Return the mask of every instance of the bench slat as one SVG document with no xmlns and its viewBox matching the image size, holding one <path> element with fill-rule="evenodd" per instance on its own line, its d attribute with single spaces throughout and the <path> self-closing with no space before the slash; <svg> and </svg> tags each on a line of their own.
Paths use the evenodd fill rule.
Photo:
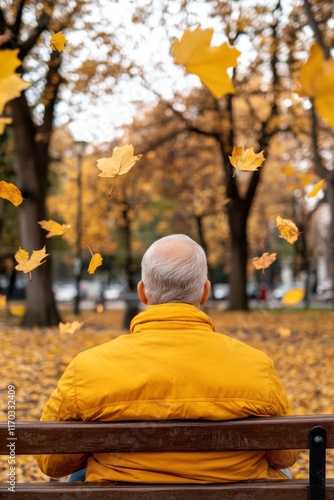
<svg viewBox="0 0 334 500">
<path fill-rule="evenodd" d="M 249 482 L 222 484 L 198 485 L 152 485 L 140 484 L 142 485 L 87 483 L 43 483 L 17 484 L 15 494 L 15 500 L 34 500 L 51 499 L 59 495 L 64 499 L 118 500 L 203 500 L 251 500 L 308 500 L 308 480 L 297 480 L 292 482 L 283 481 L 277 482 L 272 481 L 266 482 Z M 334 479 L 328 479 L 326 493 L 326 500 L 334 500 Z M 0 498 L 4 487 L 3 483 L 0 487 Z"/>
<path fill-rule="evenodd" d="M 252 418 L 229 421 L 151 421 L 129 422 L 52 422 L 51 427 L 49 422 L 17 422 L 15 428 L 15 454 L 45 454 L 68 453 L 92 452 L 167 451 L 212 451 L 256 449 L 309 449 L 309 431 L 313 426 L 320 425 L 326 429 L 327 437 L 326 448 L 334 448 L 334 415 L 315 415 L 311 416 Z M 7 423 L 3 422 L 0 425 L 0 454 L 8 454 L 8 434 Z"/>
</svg>

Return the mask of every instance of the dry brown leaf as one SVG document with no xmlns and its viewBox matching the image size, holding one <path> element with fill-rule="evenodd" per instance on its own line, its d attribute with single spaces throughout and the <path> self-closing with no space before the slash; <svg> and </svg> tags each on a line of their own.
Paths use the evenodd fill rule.
<svg viewBox="0 0 334 500">
<path fill-rule="evenodd" d="M 66 38 L 62 33 L 61 30 L 60 32 L 53 34 L 50 41 L 50 48 L 51 46 L 52 50 L 55 50 L 59 52 L 63 51 L 65 49 L 65 45 L 68 40 Z"/>
<path fill-rule="evenodd" d="M 264 269 L 268 268 L 276 259 L 278 254 L 274 253 L 269 254 L 268 252 L 264 252 L 261 257 L 256 257 L 252 259 L 252 262 L 255 268 L 258 270 L 262 269 L 264 274 Z"/>
<path fill-rule="evenodd" d="M 7 181 L 0 181 L 0 197 L 8 200 L 14 204 L 16 206 L 20 205 L 22 203 L 23 199 L 22 195 L 20 191 L 14 184 L 6 182 Z"/>
<path fill-rule="evenodd" d="M 52 220 L 44 220 L 37 223 L 41 225 L 41 227 L 47 231 L 49 231 L 47 235 L 45 236 L 48 238 L 65 234 L 66 232 L 70 230 L 71 226 L 67 224 L 60 224 Z"/>
<path fill-rule="evenodd" d="M 261 166 L 265 159 L 263 155 L 263 151 L 258 153 L 254 153 L 253 147 L 245 150 L 243 146 L 238 147 L 234 147 L 232 152 L 232 156 L 229 156 L 232 165 L 237 169 L 242 171 L 249 172 L 255 171 Z"/>
<path fill-rule="evenodd" d="M 117 176 L 126 174 L 135 164 L 136 162 L 140 160 L 142 156 L 141 154 L 134 156 L 134 149 L 132 145 L 126 145 L 122 147 L 115 147 L 113 150 L 113 155 L 109 158 L 102 158 L 97 160 L 97 164 L 98 168 L 103 171 L 98 175 L 101 177 L 110 177 L 115 179 L 110 190 L 108 194 L 111 195 Z"/>
<path fill-rule="evenodd" d="M 278 215 L 276 218 L 276 227 L 280 232 L 280 233 L 279 237 L 284 239 L 290 243 L 291 244 L 295 243 L 297 240 L 300 234 L 298 229 L 296 225 L 289 219 L 284 219 L 282 218 Z"/>
<path fill-rule="evenodd" d="M 76 332 L 80 329 L 81 329 L 84 324 L 84 322 L 74 321 L 72 322 L 62 323 L 61 321 L 59 324 L 59 330 L 61 334 L 66 333 L 73 335 Z"/>
<path fill-rule="evenodd" d="M 49 254 L 46 253 L 46 248 L 45 246 L 40 250 L 34 250 L 29 258 L 28 252 L 19 247 L 19 250 L 15 254 L 15 258 L 18 263 L 18 265 L 14 268 L 25 273 L 29 273 L 31 281 L 31 272 L 38 267 L 44 263 L 45 263 L 45 259 Z"/>
</svg>

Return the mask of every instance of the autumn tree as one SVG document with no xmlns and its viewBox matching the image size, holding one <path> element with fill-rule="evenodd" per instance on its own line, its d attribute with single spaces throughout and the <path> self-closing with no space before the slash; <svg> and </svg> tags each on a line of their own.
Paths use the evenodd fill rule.
<svg viewBox="0 0 334 500">
<path fill-rule="evenodd" d="M 121 69 L 118 46 L 113 37 L 112 31 L 102 25 L 99 33 L 95 27 L 95 23 L 91 21 L 93 15 L 102 14 L 95 5 L 91 7 L 84 1 L 69 3 L 65 1 L 57 2 L 50 1 L 38 2 L 27 0 L 13 1 L 5 0 L 0 9 L 0 22 L 1 50 L 10 49 L 17 49 L 19 58 L 22 62 L 21 72 L 28 81 L 32 82 L 31 88 L 12 101 L 7 111 L 12 118 L 14 140 L 16 183 L 20 189 L 24 198 L 24 204 L 19 212 L 20 224 L 21 246 L 29 252 L 44 247 L 46 232 L 36 222 L 47 219 L 46 202 L 49 181 L 48 176 L 50 161 L 50 141 L 54 127 L 57 105 L 61 96 L 64 109 L 68 112 L 72 100 L 72 111 L 81 107 L 74 95 L 92 95 L 92 90 L 99 79 L 103 79 L 104 84 L 114 82 Z M 34 271 L 34 277 L 27 288 L 26 313 L 23 321 L 23 325 L 53 325 L 58 323 L 59 317 L 52 290 L 51 273 L 51 256 L 44 264 Z M 80 40 L 77 44 L 71 43 L 71 48 L 65 56 L 58 50 L 50 50 L 50 35 L 66 30 L 68 37 L 80 28 L 87 36 L 84 51 Z M 61 90 L 66 84 L 66 93 L 61 95 Z M 100 64 L 102 53 L 104 64 Z"/>
<path fill-rule="evenodd" d="M 231 241 L 230 254 L 230 278 L 231 284 L 230 307 L 234 309 L 247 309 L 246 291 L 249 235 L 248 226 L 251 212 L 263 172 L 271 165 L 294 161 L 299 168 L 299 162 L 309 163 L 309 134 L 305 130 L 306 109 L 295 91 L 296 71 L 305 59 L 311 41 L 306 31 L 307 20 L 303 14 L 303 4 L 297 1 L 293 5 L 290 13 L 281 2 L 273 2 L 269 5 L 240 2 L 208 2 L 212 9 L 212 17 L 221 20 L 221 26 L 230 45 L 240 48 L 241 54 L 247 52 L 248 60 L 241 60 L 233 75 L 235 92 L 218 99 L 203 90 L 194 100 L 175 93 L 172 99 L 160 99 L 161 108 L 172 112 L 176 121 L 175 133 L 181 134 L 186 142 L 192 134 L 199 140 L 211 137 L 219 148 L 216 165 L 223 171 L 226 196 L 230 201 L 226 206 Z M 235 172 L 229 160 L 234 146 L 252 147 L 257 151 L 264 151 L 265 166 L 252 173 Z M 297 151 L 285 151 L 284 156 L 277 145 L 284 141 L 290 142 L 297 134 L 302 147 Z M 317 3 L 317 17 L 326 23 L 328 10 L 324 2 Z M 192 2 L 187 2 L 189 17 L 194 24 L 194 15 L 190 15 Z M 190 23 L 185 14 L 184 24 Z"/>
<path fill-rule="evenodd" d="M 319 60 L 309 59 L 308 64 L 311 71 L 310 80 L 303 83 L 314 89 L 314 93 L 306 93 L 310 103 L 310 147 L 312 158 L 313 168 L 320 178 L 326 180 L 326 198 L 329 204 L 331 213 L 330 236 L 330 249 L 331 271 L 332 280 L 334 280 L 334 192 L 333 161 L 334 143 L 333 138 L 334 116 L 333 108 L 334 102 L 334 93 L 333 89 L 334 79 L 334 62 L 331 52 L 334 47 L 334 37 L 333 30 L 329 30 L 329 24 L 332 17 L 332 7 L 329 2 L 323 1 L 314 6 L 309 0 L 303 0 L 303 6 L 307 23 L 313 31 L 314 41 L 320 49 L 318 55 Z M 317 78 L 323 79 L 327 78 L 327 87 L 320 87 L 317 83 Z M 318 64 L 325 73 L 319 75 L 317 69 L 313 66 Z M 318 103 L 322 98 L 323 104 L 318 109 Z"/>
</svg>

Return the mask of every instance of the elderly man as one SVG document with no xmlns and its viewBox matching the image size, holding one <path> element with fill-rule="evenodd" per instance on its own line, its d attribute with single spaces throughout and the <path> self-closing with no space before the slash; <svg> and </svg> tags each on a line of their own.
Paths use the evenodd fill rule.
<svg viewBox="0 0 334 500">
<path fill-rule="evenodd" d="M 111 341 L 81 353 L 69 364 L 43 411 L 42 420 L 84 420 L 198 419 L 221 420 L 256 416 L 260 417 L 291 414 L 287 396 L 270 358 L 260 351 L 216 331 L 211 319 L 200 309 L 206 302 L 210 292 L 205 252 L 197 243 L 185 235 L 171 235 L 158 240 L 149 247 L 142 260 L 142 279 L 138 285 L 139 298 L 147 307 L 132 320 L 129 335 L 123 335 Z M 47 455 L 38 457 L 38 464 L 44 473 L 53 477 L 62 477 L 84 468 L 86 481 L 115 481 L 159 483 L 211 483 L 269 478 L 287 478 L 281 469 L 289 467 L 297 460 L 298 453 L 294 451 L 263 451 L 214 452 L 106 453 L 91 455 Z"/>
</svg>

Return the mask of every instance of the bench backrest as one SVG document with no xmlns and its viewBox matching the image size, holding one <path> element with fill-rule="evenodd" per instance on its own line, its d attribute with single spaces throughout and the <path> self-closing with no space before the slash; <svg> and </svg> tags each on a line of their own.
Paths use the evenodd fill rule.
<svg viewBox="0 0 334 500">
<path fill-rule="evenodd" d="M 180 420 L 176 421 L 82 422 L 16 422 L 11 435 L 7 423 L 0 423 L 0 454 L 8 455 L 8 442 L 14 442 L 16 455 L 40 454 L 75 453 L 149 451 L 159 452 L 166 451 L 218 451 L 272 449 L 310 449 L 310 498 L 320 500 L 325 498 L 325 476 L 326 448 L 334 448 L 334 415 L 314 415 L 310 416 L 272 417 L 266 418 L 251 418 L 229 421 L 194 421 Z M 283 481 L 288 489 L 290 482 Z M 333 494 L 334 486 L 331 482 L 331 491 Z"/>
</svg>

